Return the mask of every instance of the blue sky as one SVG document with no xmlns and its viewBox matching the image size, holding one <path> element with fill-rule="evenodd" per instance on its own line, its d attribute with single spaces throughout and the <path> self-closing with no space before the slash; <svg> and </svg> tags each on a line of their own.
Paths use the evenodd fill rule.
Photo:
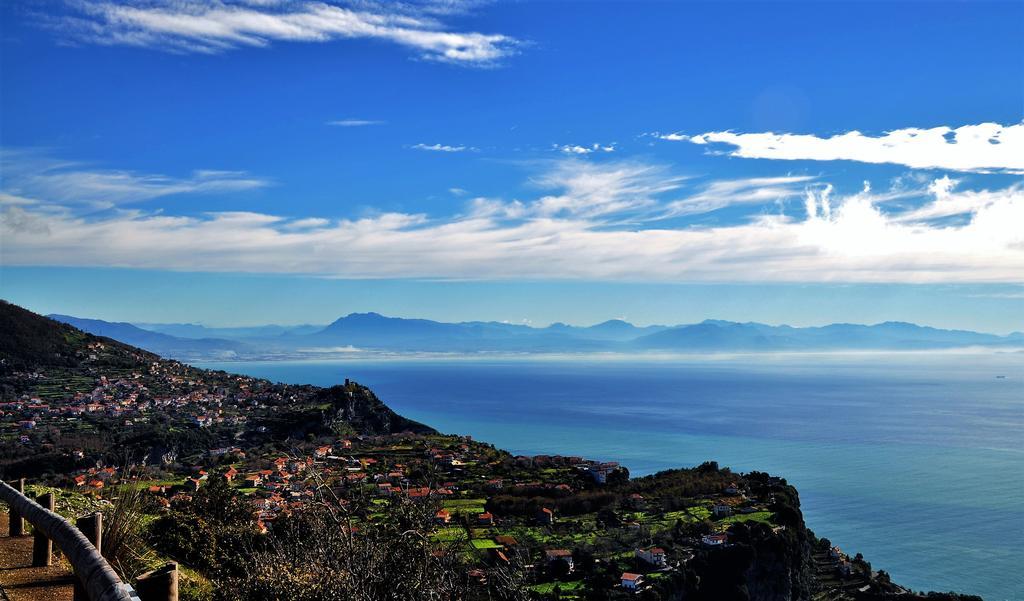
<svg viewBox="0 0 1024 601">
<path fill-rule="evenodd" d="M 149 1 L 143 2 L 9 2 L 0 7 L 1 296 L 39 310 L 136 321 L 199 321 L 212 324 L 325 322 L 354 309 L 439 318 L 582 323 L 623 316 L 639 323 L 676 323 L 712 317 L 804 324 L 895 319 L 1000 332 L 1024 328 L 1024 124 L 1024 6 L 1020 3 L 666 3 L 414 2 L 409 4 Z"/>
</svg>

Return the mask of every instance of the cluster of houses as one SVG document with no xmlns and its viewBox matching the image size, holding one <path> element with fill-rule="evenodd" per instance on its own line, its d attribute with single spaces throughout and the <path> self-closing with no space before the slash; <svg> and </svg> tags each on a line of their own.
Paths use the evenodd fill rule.
<svg viewBox="0 0 1024 601">
<path fill-rule="evenodd" d="M 539 573 L 571 576 L 577 568 L 573 547 L 540 546 L 531 538 L 525 546 L 511 533 L 524 526 L 554 533 L 565 529 L 554 506 L 540 506 L 531 517 L 501 515 L 483 505 L 495 495 L 557 498 L 571 496 L 582 489 L 599 490 L 617 464 L 563 456 L 512 457 L 465 437 L 422 436 L 410 434 L 393 436 L 354 436 L 300 444 L 289 453 L 259 455 L 235 445 L 209 448 L 201 465 L 182 466 L 176 463 L 161 470 L 165 483 L 167 472 L 179 474 L 173 486 L 155 483 L 148 488 L 155 501 L 166 508 L 187 500 L 215 477 L 238 489 L 252 506 L 254 524 L 265 533 L 280 516 L 323 500 L 327 490 L 337 503 L 346 504 L 353 494 L 436 502 L 432 520 L 438 530 L 457 525 L 487 539 L 486 555 L 493 564 L 506 564 L 525 553 L 541 560 Z M 621 591 L 638 592 L 652 585 L 652 573 L 675 570 L 692 556 L 675 548 L 671 555 L 664 547 L 655 545 L 633 548 L 629 570 L 622 573 L 617 586 Z M 740 487 L 731 485 L 708 501 L 708 510 L 716 520 L 751 509 Z M 70 474 L 76 487 L 99 494 L 122 475 L 113 467 L 93 467 Z M 622 512 L 642 512 L 657 504 L 634 492 L 618 500 Z M 709 549 L 729 545 L 729 535 L 723 531 L 705 534 L 695 543 Z M 465 499 L 477 499 L 480 504 L 464 503 Z M 837 563 L 848 562 L 844 555 Z"/>
<path fill-rule="evenodd" d="M 90 390 L 75 390 L 68 384 L 56 384 L 57 389 L 46 394 L 24 395 L 14 400 L 0 403 L 0 440 L 13 439 L 24 445 L 44 444 L 48 432 L 73 430 L 84 419 L 103 420 L 119 428 L 128 428 L 147 422 L 152 415 L 157 414 L 199 428 L 222 426 L 244 426 L 251 411 L 279 405 L 288 400 L 267 382 L 249 377 L 224 374 L 210 375 L 172 361 L 155 361 L 117 376 L 96 375 Z M 17 377 L 29 381 L 46 379 L 42 373 L 17 373 Z"/>
<path fill-rule="evenodd" d="M 518 489 L 530 488 L 522 494 L 571 494 L 591 478 L 591 487 L 598 485 L 592 473 L 619 467 L 613 464 L 588 461 L 581 458 L 550 456 L 531 458 L 529 468 L 524 469 L 525 458 L 500 457 L 490 446 L 477 444 L 467 438 L 407 436 L 394 437 L 352 437 L 302 445 L 294 453 L 257 456 L 234 445 L 208 449 L 204 464 L 178 468 L 188 476 L 174 486 L 154 484 L 148 490 L 164 508 L 188 499 L 213 478 L 222 479 L 245 495 L 252 507 L 255 525 L 266 532 L 278 517 L 323 499 L 323 490 L 330 490 L 343 505 L 351 492 L 383 498 L 401 496 L 414 501 L 430 499 L 438 503 L 432 520 L 438 529 L 458 524 L 494 541 L 488 555 L 494 563 L 509 563 L 513 553 L 526 549 L 510 534 L 512 528 L 526 525 L 554 530 L 559 523 L 554 507 L 539 507 L 531 520 L 498 515 L 481 505 L 459 510 L 458 499 L 475 498 L 483 501 L 496 494 L 515 494 Z M 675 549 L 671 557 L 665 548 L 656 545 L 633 548 L 631 569 L 622 573 L 617 586 L 624 591 L 637 592 L 651 585 L 651 573 L 675 570 L 692 556 Z M 711 515 L 717 519 L 749 510 L 742 489 L 731 485 L 707 503 Z M 538 550 L 546 573 L 572 575 L 577 568 L 572 548 L 552 546 Z M 111 482 L 117 482 L 119 471 L 113 467 L 94 467 L 72 474 L 75 487 L 98 492 Z M 714 532 L 702 535 L 697 544 L 710 549 L 729 545 L 727 532 Z M 624 495 L 620 502 L 623 511 L 641 511 L 651 504 L 641 494 Z M 832 549 L 840 569 L 850 561 L 837 549 Z"/>
<path fill-rule="evenodd" d="M 92 392 L 72 392 L 62 399 L 54 400 L 27 395 L 13 401 L 0 403 L 0 427 L 4 431 L 10 431 L 12 423 L 22 430 L 32 430 L 41 425 L 57 421 L 66 421 L 92 415 L 114 418 L 124 418 L 135 417 L 150 407 L 149 401 L 141 398 L 145 395 L 146 387 L 139 382 L 124 379 L 108 382 L 106 377 L 99 377 Z"/>
<path fill-rule="evenodd" d="M 113 467 L 105 467 L 101 468 L 93 467 L 72 474 L 72 481 L 76 487 L 82 487 L 95 490 L 103 489 L 107 484 L 117 480 L 118 474 L 117 468 Z"/>
<path fill-rule="evenodd" d="M 829 551 L 828 555 L 830 560 L 834 563 L 836 569 L 840 575 L 847 577 L 851 576 L 854 571 L 853 564 L 848 556 L 837 546 L 832 546 Z"/>
<path fill-rule="evenodd" d="M 644 566 L 649 571 L 663 571 L 671 569 L 664 549 L 659 547 L 637 548 L 634 553 L 635 558 L 639 561 L 638 565 Z M 553 565 L 560 562 L 563 564 L 562 570 L 567 574 L 573 574 L 575 567 L 572 550 L 561 549 L 547 549 L 544 553 L 544 559 L 550 570 Z M 645 583 L 645 575 L 641 573 L 627 572 L 622 573 L 620 579 L 620 587 L 624 590 L 631 592 L 639 591 Z"/>
</svg>

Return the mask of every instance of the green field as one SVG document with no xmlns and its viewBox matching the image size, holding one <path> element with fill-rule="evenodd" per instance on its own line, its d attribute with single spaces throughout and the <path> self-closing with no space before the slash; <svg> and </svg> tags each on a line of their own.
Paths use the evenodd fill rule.
<svg viewBox="0 0 1024 601">
<path fill-rule="evenodd" d="M 768 511 L 760 511 L 747 514 L 737 514 L 722 519 L 717 523 L 728 526 L 735 523 L 748 522 L 759 522 L 771 525 L 772 523 L 772 512 Z"/>
<path fill-rule="evenodd" d="M 485 511 L 486 499 L 475 498 L 469 499 L 450 499 L 443 501 L 442 506 L 453 514 L 457 514 L 476 515 Z"/>
<path fill-rule="evenodd" d="M 554 582 L 542 583 L 531 586 L 529 589 L 541 594 L 552 594 L 556 585 L 563 594 L 563 598 L 576 598 L 578 595 L 571 594 L 582 590 L 583 586 L 583 581 L 567 581 L 563 582 Z"/>
<path fill-rule="evenodd" d="M 452 542 L 466 539 L 467 535 L 464 529 L 456 527 L 439 528 L 431 535 L 432 539 L 441 542 Z"/>
</svg>

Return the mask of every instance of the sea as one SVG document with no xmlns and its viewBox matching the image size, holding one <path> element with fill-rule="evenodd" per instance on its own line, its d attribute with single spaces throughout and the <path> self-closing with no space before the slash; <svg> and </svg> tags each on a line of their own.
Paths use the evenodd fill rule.
<svg viewBox="0 0 1024 601">
<path fill-rule="evenodd" d="M 987 601 L 1024 601 L 1024 352 L 969 352 L 596 356 L 400 356 L 309 361 L 218 362 L 201 365 L 283 382 L 333 385 L 349 378 L 368 386 L 395 411 L 447 433 L 467 434 L 518 454 L 564 454 L 619 461 L 635 476 L 714 460 L 737 471 L 759 470 L 782 476 L 798 488 L 807 526 L 851 554 L 859 552 L 877 569 L 884 569 L 895 581 L 916 590 L 955 591 L 980 595 Z"/>
</svg>

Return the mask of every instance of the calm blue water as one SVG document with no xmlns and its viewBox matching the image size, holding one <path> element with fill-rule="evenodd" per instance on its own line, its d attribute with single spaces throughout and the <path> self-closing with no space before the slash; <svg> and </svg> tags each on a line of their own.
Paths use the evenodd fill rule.
<svg viewBox="0 0 1024 601">
<path fill-rule="evenodd" d="M 799 488 L 809 527 L 851 552 L 862 552 L 874 566 L 890 572 L 896 581 L 916 589 L 963 591 L 982 595 L 987 601 L 1024 600 L 1024 576 L 1019 557 L 1024 544 L 1024 354 L 993 355 L 905 354 L 865 355 L 787 355 L 662 359 L 346 360 L 326 362 L 240 362 L 203 365 L 291 383 L 335 384 L 347 377 L 369 386 L 396 411 L 447 432 L 469 434 L 519 454 L 559 453 L 622 461 L 636 475 L 711 459 L 743 471 L 757 469 L 783 476 Z"/>
</svg>

